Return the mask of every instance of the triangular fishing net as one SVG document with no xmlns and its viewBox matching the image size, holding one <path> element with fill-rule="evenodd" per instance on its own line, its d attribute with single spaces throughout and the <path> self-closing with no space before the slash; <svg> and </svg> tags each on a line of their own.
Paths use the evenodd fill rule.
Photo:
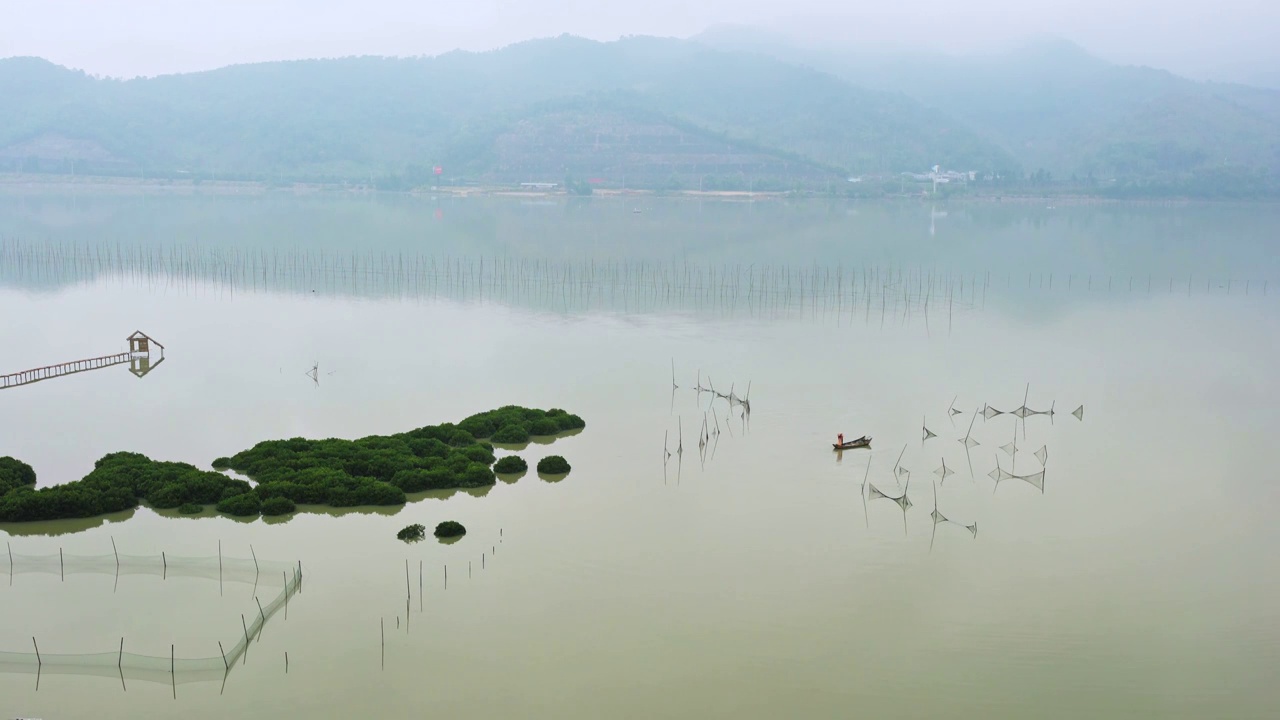
<svg viewBox="0 0 1280 720">
<path fill-rule="evenodd" d="M 1045 471 L 1043 470 L 1035 474 L 1014 476 L 1018 479 L 1026 482 L 1037 488 L 1043 492 L 1044 488 Z"/>
<path fill-rule="evenodd" d="M 983 412 L 984 418 L 988 420 L 999 415 L 1006 414 L 1002 411 L 997 410 L 990 406 L 986 406 Z"/>
<path fill-rule="evenodd" d="M 1042 466 L 1046 464 L 1047 459 L 1048 455 L 1047 450 L 1047 446 L 1043 446 L 1034 453 L 1035 456 Z"/>
<path fill-rule="evenodd" d="M 934 471 L 934 474 L 940 477 L 943 482 L 951 475 L 956 474 L 952 470 L 945 465 L 945 459 L 944 459 L 941 466 Z"/>
<path fill-rule="evenodd" d="M 1040 472 L 1028 475 L 1016 475 L 1000 468 L 997 459 L 997 467 L 987 475 L 996 481 L 997 487 L 1002 481 L 1014 479 L 1021 480 L 1030 484 L 1044 492 L 1044 485 L 1045 471 L 1041 470 Z"/>
<path fill-rule="evenodd" d="M 1084 411 L 1083 405 L 1080 405 L 1076 410 L 1071 413 L 1078 419 L 1082 421 L 1083 417 Z"/>
<path fill-rule="evenodd" d="M 1005 451 L 1008 456 L 1014 456 L 1018 450 L 1015 442 L 1010 442 L 1000 447 L 1001 450 Z"/>
</svg>

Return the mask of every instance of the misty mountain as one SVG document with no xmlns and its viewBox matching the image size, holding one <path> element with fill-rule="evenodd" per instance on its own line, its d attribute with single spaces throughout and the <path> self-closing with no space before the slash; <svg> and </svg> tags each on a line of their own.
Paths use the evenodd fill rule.
<svg viewBox="0 0 1280 720">
<path fill-rule="evenodd" d="M 709 46 L 736 52 L 752 52 L 827 71 L 867 89 L 900 92 L 960 122 L 1013 155 L 1028 172 L 1042 168 L 1059 176 L 1155 177 L 1182 174 L 1223 167 L 1280 173 L 1280 91 L 1221 83 L 1195 82 L 1155 68 L 1116 65 L 1094 56 L 1068 41 L 1043 37 L 1015 49 L 986 55 L 956 56 L 932 53 L 873 54 L 845 51 L 808 49 L 784 36 L 757 28 L 723 26 L 710 29 L 694 39 Z"/>
<path fill-rule="evenodd" d="M 362 57 L 240 65 L 207 72 L 128 80 L 100 79 L 27 57 L 0 61 L 0 113 L 13 120 L 0 127 L 0 169 L 161 175 L 185 174 L 264 179 L 394 179 L 409 183 L 426 181 L 438 165 L 449 180 L 560 182 L 567 174 L 616 186 L 785 185 L 842 178 L 844 173 L 922 171 L 932 165 L 1006 173 L 1016 166 L 1011 156 L 992 142 L 900 93 L 858 88 L 830 74 L 760 55 L 718 50 L 680 39 L 634 38 L 604 43 L 563 36 L 482 53 L 454 52 L 431 58 Z"/>
</svg>

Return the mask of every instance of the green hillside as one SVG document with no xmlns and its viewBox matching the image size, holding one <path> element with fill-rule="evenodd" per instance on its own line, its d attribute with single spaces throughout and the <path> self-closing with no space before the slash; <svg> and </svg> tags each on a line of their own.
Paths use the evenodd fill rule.
<svg viewBox="0 0 1280 720">
<path fill-rule="evenodd" d="M 1193 189 L 1197 181 L 1217 182 L 1224 176 L 1256 178 L 1280 176 L 1280 91 L 1236 85 L 1194 82 L 1157 69 L 1111 64 L 1068 42 L 1048 37 L 1008 52 L 960 57 L 937 54 L 872 55 L 853 51 L 818 51 L 804 48 L 783 38 L 754 28 L 719 27 L 696 38 L 707 45 L 737 52 L 750 52 L 820 68 L 865 88 L 899 91 L 961 123 L 1014 156 L 1027 174 L 1043 171 L 1061 180 L 1116 179 L 1118 183 L 1181 184 Z"/>
<path fill-rule="evenodd" d="M 82 172 L 175 177 L 372 181 L 393 187 L 434 181 L 432 168 L 441 165 L 447 182 L 562 181 L 566 175 L 594 178 L 605 186 L 779 186 L 829 182 L 848 173 L 920 171 L 936 163 L 984 171 L 1011 171 L 1016 165 L 1007 151 L 900 94 L 859 89 L 833 76 L 763 56 L 720 51 L 680 39 L 632 38 L 606 43 L 565 37 L 527 42 L 488 53 L 455 52 L 432 58 L 395 59 L 370 57 L 253 64 L 197 73 L 125 81 L 94 78 L 31 58 L 0 60 L 0 113 L 15 120 L 0 126 L 0 171 Z"/>
</svg>

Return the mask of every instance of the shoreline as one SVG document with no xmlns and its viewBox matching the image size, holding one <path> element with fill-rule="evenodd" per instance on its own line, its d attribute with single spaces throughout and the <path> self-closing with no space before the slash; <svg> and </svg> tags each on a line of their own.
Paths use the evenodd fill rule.
<svg viewBox="0 0 1280 720">
<path fill-rule="evenodd" d="M 526 190 L 505 185 L 441 186 L 400 191 L 377 189 L 369 186 L 332 183 L 297 183 L 277 185 L 256 181 L 216 180 L 207 181 L 154 179 L 107 176 L 82 176 L 0 173 L 0 194 L 12 195 L 83 191 L 105 194 L 136 195 L 159 194 L 178 195 L 257 196 L 273 194 L 308 195 L 326 194 L 464 198 L 483 197 L 568 199 L 583 198 L 681 198 L 755 202 L 768 200 L 817 199 L 873 202 L 880 201 L 914 201 L 935 203 L 1026 204 L 1043 203 L 1053 209 L 1058 206 L 1139 204 L 1177 206 L 1198 204 L 1211 205 L 1255 205 L 1280 203 L 1278 198 L 1133 197 L 1121 198 L 1065 192 L 1058 194 L 1032 194 L 981 192 L 935 197 L 920 193 L 873 196 L 845 195 L 815 191 L 771 191 L 600 189 L 589 195 L 574 195 L 562 189 L 546 190 Z"/>
</svg>

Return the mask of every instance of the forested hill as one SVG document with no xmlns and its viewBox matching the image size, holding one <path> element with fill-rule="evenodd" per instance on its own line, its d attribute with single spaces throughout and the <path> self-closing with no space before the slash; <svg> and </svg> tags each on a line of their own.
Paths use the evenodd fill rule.
<svg viewBox="0 0 1280 720">
<path fill-rule="evenodd" d="M 1062 181 L 1111 178 L 1124 182 L 1153 184 L 1199 180 L 1202 191 L 1211 194 L 1215 186 L 1268 176 L 1274 185 L 1280 175 L 1280 91 L 1221 83 L 1196 82 L 1159 69 L 1110 63 L 1061 38 L 1039 38 L 1014 49 L 982 55 L 952 56 L 935 53 L 874 54 L 853 50 L 815 50 L 759 28 L 724 26 L 709 30 L 695 39 L 709 46 L 737 52 L 752 52 L 828 71 L 860 87 L 901 92 L 959 122 L 1013 155 L 1027 174 L 1048 174 Z"/>
<path fill-rule="evenodd" d="M 433 168 L 441 167 L 444 181 L 507 182 L 563 181 L 565 177 L 590 178 L 607 186 L 641 187 L 755 184 L 757 188 L 843 179 L 845 173 L 921 171 L 933 166 L 1009 173 L 1016 167 L 1008 152 L 901 94 L 860 89 L 831 75 L 759 55 L 716 50 L 691 41 L 636 37 L 605 44 L 566 36 L 532 41 L 485 53 L 454 52 L 431 58 L 352 58 L 252 64 L 198 73 L 129 80 L 98 79 L 33 58 L 0 60 L 0 170 L 295 180 L 373 180 L 403 185 L 433 181 Z"/>
</svg>

